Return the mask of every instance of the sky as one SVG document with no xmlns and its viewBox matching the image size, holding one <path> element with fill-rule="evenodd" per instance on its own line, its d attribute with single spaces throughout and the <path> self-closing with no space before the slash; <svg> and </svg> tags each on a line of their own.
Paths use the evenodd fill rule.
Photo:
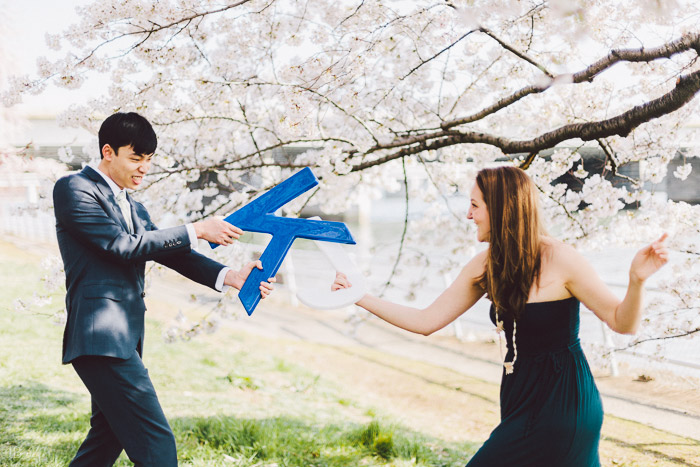
<svg viewBox="0 0 700 467">
<path fill-rule="evenodd" d="M 34 75 L 36 58 L 52 53 L 47 47 L 44 39 L 47 32 L 54 34 L 59 33 L 78 20 L 75 10 L 76 6 L 88 3 L 88 0 L 25 0 L 21 1 L 7 0 L 0 0 L 0 12 L 3 16 L 8 31 L 2 40 L 8 40 L 10 60 L 10 73 Z M 49 86 L 46 91 L 39 96 L 26 96 L 23 103 L 17 107 L 17 111 L 26 116 L 53 116 L 76 100 L 96 92 L 87 85 L 84 90 L 70 91 Z"/>
<path fill-rule="evenodd" d="M 7 76 L 3 76 L 3 71 L 8 75 L 35 75 L 36 59 L 54 52 L 48 49 L 45 42 L 45 33 L 58 34 L 79 20 L 75 10 L 76 6 L 87 3 L 91 0 L 0 0 L 0 40 L 8 42 L 0 43 L 0 57 L 7 61 L 0 64 L 0 89 L 5 89 Z M 23 146 L 30 142 L 35 146 L 73 144 L 77 141 L 86 142 L 93 136 L 84 130 L 76 128 L 60 128 L 51 120 L 74 102 L 83 101 L 99 92 L 101 83 L 86 83 L 81 89 L 75 90 L 60 89 L 50 85 L 38 96 L 27 95 L 23 97 L 23 102 L 9 109 L 0 108 L 0 147 L 9 144 L 13 146 Z"/>
</svg>

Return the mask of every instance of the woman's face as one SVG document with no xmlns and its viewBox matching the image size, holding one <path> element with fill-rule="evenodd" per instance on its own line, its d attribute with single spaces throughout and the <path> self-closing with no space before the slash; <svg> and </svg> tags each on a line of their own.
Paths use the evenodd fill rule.
<svg viewBox="0 0 700 467">
<path fill-rule="evenodd" d="M 467 217 L 473 221 L 477 227 L 477 240 L 480 242 L 486 242 L 489 240 L 490 228 L 490 222 L 487 207 L 483 199 L 483 195 L 476 183 L 471 192 L 470 208 Z"/>
</svg>

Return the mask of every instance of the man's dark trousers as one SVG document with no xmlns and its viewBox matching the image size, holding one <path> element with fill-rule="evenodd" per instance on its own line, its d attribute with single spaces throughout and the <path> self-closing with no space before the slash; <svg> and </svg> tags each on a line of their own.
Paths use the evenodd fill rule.
<svg viewBox="0 0 700 467">
<path fill-rule="evenodd" d="M 92 406 L 91 429 L 70 466 L 75 467 L 93 467 L 112 466 L 123 449 L 135 466 L 177 466 L 177 456 L 174 436 L 161 408 L 147 371 L 139 355 L 135 350 L 131 358 L 124 360 L 111 357 L 95 356 L 80 356 L 71 363 L 92 396 Z"/>
</svg>

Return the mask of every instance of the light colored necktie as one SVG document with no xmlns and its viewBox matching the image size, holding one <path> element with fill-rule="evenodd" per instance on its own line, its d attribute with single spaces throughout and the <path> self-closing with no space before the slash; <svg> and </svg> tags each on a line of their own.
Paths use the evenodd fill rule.
<svg viewBox="0 0 700 467">
<path fill-rule="evenodd" d="M 119 206 L 125 219 L 130 233 L 134 232 L 132 221 L 130 204 L 126 197 L 126 193 L 124 189 L 117 194 L 116 199 Z"/>
</svg>

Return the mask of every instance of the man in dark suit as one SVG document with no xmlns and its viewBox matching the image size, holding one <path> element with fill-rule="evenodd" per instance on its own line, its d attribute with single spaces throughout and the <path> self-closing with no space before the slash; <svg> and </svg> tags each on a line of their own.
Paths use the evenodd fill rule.
<svg viewBox="0 0 700 467">
<path fill-rule="evenodd" d="M 99 130 L 99 142 L 102 159 L 97 167 L 86 166 L 81 172 L 59 179 L 54 188 L 54 206 L 58 241 L 66 276 L 66 297 L 67 321 L 63 339 L 63 364 L 71 363 L 91 394 L 92 404 L 91 428 L 70 466 L 111 467 L 123 449 L 136 466 L 167 467 L 178 465 L 175 441 L 141 357 L 144 339 L 144 274 L 146 261 L 153 260 L 177 271 L 190 279 L 220 291 L 231 286 L 240 289 L 253 267 L 263 268 L 259 261 L 247 265 L 237 272 L 192 250 L 199 238 L 227 246 L 242 234 L 241 230 L 215 217 L 191 224 L 160 230 L 153 223 L 143 205 L 130 199 L 125 189 L 137 189 L 149 169 L 158 142 L 149 121 L 135 113 L 117 113 L 106 119 Z M 263 299 L 272 289 L 271 280 L 259 285 Z"/>
</svg>

